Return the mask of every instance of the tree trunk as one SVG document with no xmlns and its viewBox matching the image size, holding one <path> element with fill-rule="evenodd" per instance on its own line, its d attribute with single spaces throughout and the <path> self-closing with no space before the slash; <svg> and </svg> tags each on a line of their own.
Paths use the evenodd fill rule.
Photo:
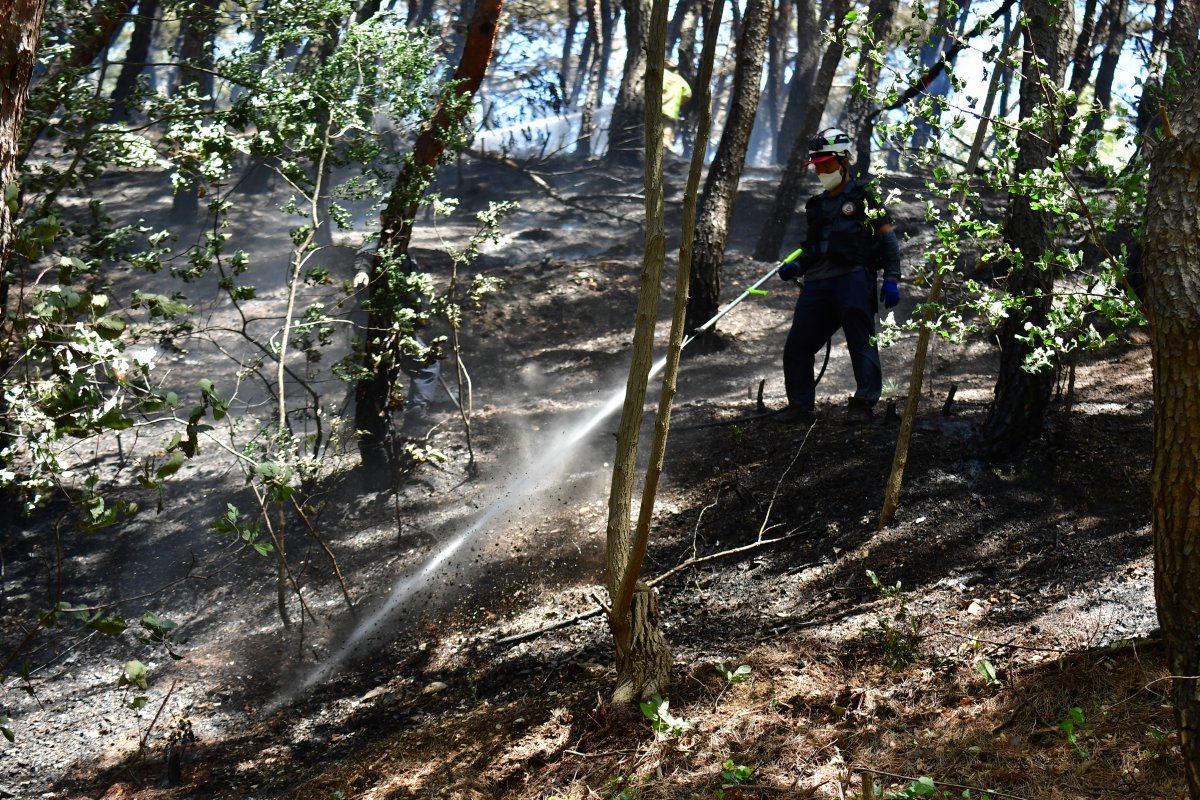
<svg viewBox="0 0 1200 800">
<path fill-rule="evenodd" d="M 662 633 L 654 590 L 636 581 L 647 542 L 644 537 L 635 542 L 631 532 L 632 495 L 641 425 L 652 357 L 659 293 L 665 256 L 662 112 L 662 102 L 667 0 L 654 0 L 651 12 L 642 19 L 648 24 L 646 33 L 648 64 L 645 76 L 646 96 L 643 135 L 646 158 L 644 177 L 646 228 L 643 262 L 633 341 L 633 349 L 619 429 L 610 493 L 606 537 L 606 583 L 612 603 L 610 621 L 616 650 L 617 684 L 612 700 L 619 703 L 648 698 L 670 683 L 670 649 Z"/>
<path fill-rule="evenodd" d="M 76 25 L 77 37 L 72 40 L 73 49 L 69 57 L 56 59 L 34 86 L 28 100 L 21 147 L 16 163 L 23 164 L 60 103 L 62 92 L 67 82 L 73 79 L 77 71 L 91 65 L 109 46 L 114 34 L 133 4 L 133 0 L 101 0 L 92 9 L 87 18 Z M 14 0 L 20 4 L 26 0 Z"/>
<path fill-rule="evenodd" d="M 588 44 L 592 45 L 593 55 L 587 78 L 587 91 L 581 114 L 580 135 L 576 148 L 576 155 L 586 159 L 592 155 L 593 132 L 593 115 L 600 102 L 601 65 L 600 46 L 601 16 L 602 12 L 600 0 L 584 0 L 587 4 L 588 28 Z"/>
<path fill-rule="evenodd" d="M 880 78 L 881 68 L 871 55 L 872 49 L 881 48 L 886 52 L 886 41 L 890 35 L 898 6 L 898 0 L 869 0 L 870 40 L 864 40 L 859 55 L 858 74 L 865 87 L 864 94 L 852 93 L 841 115 L 841 127 L 854 138 L 856 155 L 855 164 L 859 173 L 864 174 L 870 171 L 870 156 L 874 125 L 870 115 L 875 102 L 876 88 Z"/>
<path fill-rule="evenodd" d="M 621 83 L 611 117 L 608 140 L 607 162 L 614 165 L 642 167 L 645 155 L 642 136 L 644 110 L 646 51 L 646 21 L 649 15 L 649 0 L 625 0 L 625 25 L 627 53 Z"/>
<path fill-rule="evenodd" d="M 783 243 L 789 222 L 795 211 L 803 190 L 808 144 L 820 129 L 823 113 L 837 68 L 844 52 L 844 41 L 839 38 L 830 43 L 823 56 L 808 101 L 803 124 L 795 140 L 776 194 L 771 215 L 760 234 L 753 257 L 762 261 L 776 261 Z M 837 30 L 850 9 L 851 0 L 835 0 L 833 11 L 833 30 Z"/>
<path fill-rule="evenodd" d="M 0 0 L 0 14 L 7 22 L 0 28 L 0 51 L 5 55 L 0 61 L 0 373 L 7 374 L 11 363 L 9 320 L 9 273 L 13 268 L 10 258 L 14 241 L 14 214 L 9 202 L 19 203 L 19 195 L 15 195 L 9 187 L 16 189 L 18 152 L 30 81 L 35 63 L 41 27 L 48 0 Z M 17 518 L 19 507 L 15 495 L 5 491 L 0 499 L 0 511 L 9 520 Z M 0 392 L 0 420 L 8 421 L 6 403 Z M 0 459 L 0 468 L 6 466 Z"/>
<path fill-rule="evenodd" d="M 1173 697 L 1190 797 L 1200 800 L 1200 686 L 1194 677 L 1200 673 L 1200 562 L 1195 547 L 1200 540 L 1200 355 L 1200 208 L 1195 187 L 1200 183 L 1200 85 L 1193 83 L 1171 120 L 1173 131 L 1157 146 L 1151 166 L 1146 212 L 1144 270 L 1146 286 L 1145 298 L 1153 355 L 1155 449 L 1151 483 L 1155 561 L 1155 588 L 1158 616 L 1165 642 L 1170 673 L 1174 676 Z"/>
<path fill-rule="evenodd" d="M 1042 328 L 1046 325 L 1052 301 L 1055 267 L 1039 268 L 1038 263 L 1049 247 L 1049 215 L 1033 207 L 1033 199 L 1027 193 L 1012 193 L 1003 238 L 1019 255 L 1019 262 L 1007 273 L 1006 290 L 1010 296 L 1021 298 L 1024 309 L 1011 309 L 998 328 L 1001 359 L 993 406 L 984 427 L 984 448 L 999 455 L 1010 451 L 1041 432 L 1044 412 L 1053 387 L 1053 372 L 1047 368 L 1033 374 L 1024 369 L 1025 358 L 1032 352 L 1032 345 L 1017 338 L 1025 334 L 1027 322 Z M 1053 26 L 1058 10 L 1051 0 L 1024 0 L 1021 11 L 1030 20 L 1026 30 L 1020 94 L 1020 119 L 1029 121 L 1046 99 L 1042 79 L 1060 85 L 1062 72 L 1061 31 Z M 1055 133 L 1053 123 L 1034 129 L 1027 123 L 1017 135 L 1019 151 L 1013 175 L 1021 175 L 1047 167 Z M 1035 63 L 1039 59 L 1045 63 L 1040 67 Z"/>
<path fill-rule="evenodd" d="M 137 10 L 128 48 L 112 94 L 112 120 L 117 121 L 127 121 L 132 115 L 129 104 L 138 81 L 144 69 L 143 65 L 148 59 L 153 40 L 153 35 L 160 0 L 139 0 Z"/>
<path fill-rule="evenodd" d="M 181 62 L 177 78 L 177 90 L 194 89 L 198 95 L 211 98 L 213 93 L 213 76 L 209 70 L 212 65 L 211 47 L 216 28 L 216 16 L 222 0 L 198 0 L 187 7 L 181 22 L 181 29 L 179 37 L 179 57 Z M 174 220 L 182 222 L 195 221 L 200 212 L 198 186 L 191 184 L 178 189 L 173 198 L 171 214 Z"/>
<path fill-rule="evenodd" d="M 578 0 L 567 0 L 567 25 L 564 37 L 561 64 L 559 74 L 559 83 L 561 96 L 564 100 L 574 93 L 570 91 L 574 40 L 581 16 L 578 6 Z M 582 62 L 580 66 L 581 73 L 584 68 Z M 592 0 L 584 0 L 590 3 Z"/>
<path fill-rule="evenodd" d="M 678 40 L 678 58 L 680 75 L 692 86 L 699 90 L 703 88 L 697 79 L 696 64 L 697 21 L 703 7 L 706 16 L 721 12 L 723 6 L 719 7 L 711 1 L 703 3 L 692 0 L 680 0 L 687 5 L 688 11 L 682 22 Z M 691 158 L 695 144 L 697 123 L 699 114 L 698 90 L 688 102 L 684 103 L 681 110 L 679 136 L 684 157 Z"/>
<path fill-rule="evenodd" d="M 784 84 L 785 57 L 791 29 L 792 3 L 788 0 L 779 0 L 777 9 L 768 30 L 766 80 L 759 112 L 756 116 L 748 150 L 748 159 L 756 164 L 760 155 L 773 163 L 779 163 L 778 145 L 782 113 L 782 99 Z"/>
<path fill-rule="evenodd" d="M 1165 0 L 1159 0 L 1156 4 L 1154 31 L 1151 50 L 1152 63 L 1148 67 L 1151 73 L 1144 85 L 1138 108 L 1138 128 L 1143 134 L 1154 131 L 1158 123 L 1158 110 L 1162 101 L 1161 96 L 1165 86 L 1170 87 L 1172 81 L 1167 77 L 1173 73 L 1176 81 L 1181 78 L 1181 68 L 1194 67 L 1197 37 L 1200 27 L 1200 0 L 1177 0 L 1173 3 L 1169 25 L 1164 25 L 1166 10 Z M 1163 74 L 1153 74 L 1156 66 Z M 1162 62 L 1153 63 L 1157 55 Z"/>
<path fill-rule="evenodd" d="M 1083 16 L 1072 59 L 1071 81 L 1067 89 L 1077 97 L 1083 91 L 1091 76 L 1094 63 L 1094 41 L 1096 33 L 1097 0 L 1086 0 Z M 1067 105 L 1064 110 L 1062 124 L 1059 131 L 1059 141 L 1065 144 L 1071 140 L 1070 120 L 1079 106 L 1077 101 Z M 1105 13 L 1103 8 L 1100 13 Z"/>
<path fill-rule="evenodd" d="M 818 3 L 814 0 L 795 0 L 793 7 L 796 19 L 797 48 L 792 79 L 788 87 L 786 105 L 775 146 L 775 164 L 786 164 L 804 120 L 815 74 L 820 60 L 820 47 L 821 35 Z"/>
<path fill-rule="evenodd" d="M 404 265 L 419 203 L 447 143 L 468 117 L 473 99 L 490 63 L 503 0 L 477 0 L 467 31 L 461 58 L 446 91 L 439 100 L 396 179 L 381 218 L 379 253 L 399 265 Z M 377 273 L 369 285 L 368 328 L 364 356 L 369 375 L 356 385 L 355 427 L 360 433 L 359 447 L 365 472 L 372 480 L 390 485 L 396 476 L 400 453 L 392 423 L 392 413 L 404 401 L 397 391 L 401 354 L 395 350 L 394 341 L 405 299 L 396 295 L 387 276 Z"/>
<path fill-rule="evenodd" d="M 771 0 L 750 0 L 746 6 L 734 77 L 733 98 L 714 161 L 708 173 L 700 206 L 696 232 L 693 289 L 688 305 L 686 327 L 691 332 L 717 313 L 720 297 L 720 272 L 728 236 L 728 227 L 738 186 L 745 162 L 750 132 L 758 105 L 767 29 L 771 16 Z M 721 347 L 720 340 L 714 329 L 700 336 L 693 345 L 701 350 Z"/>
<path fill-rule="evenodd" d="M 1121 0 L 1110 0 L 1108 8 L 1108 30 L 1095 79 L 1095 101 L 1106 112 L 1112 109 L 1112 89 L 1117 66 L 1125 43 L 1128 31 L 1128 15 L 1126 3 Z M 1093 113 L 1089 118 L 1084 131 L 1087 134 L 1101 129 L 1106 115 Z"/>
</svg>

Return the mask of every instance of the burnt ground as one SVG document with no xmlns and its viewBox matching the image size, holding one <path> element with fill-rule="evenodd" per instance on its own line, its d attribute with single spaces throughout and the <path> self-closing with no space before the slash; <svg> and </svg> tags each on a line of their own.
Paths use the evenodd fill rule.
<svg viewBox="0 0 1200 800">
<path fill-rule="evenodd" d="M 426 439 L 449 460 L 416 466 L 396 493 L 364 494 L 351 457 L 329 472 L 312 504 L 317 533 L 336 555 L 358 609 L 350 612 L 313 537 L 293 528 L 290 551 L 314 617 L 284 630 L 276 613 L 272 563 L 222 541 L 205 524 L 229 502 L 247 502 L 238 472 L 219 457 L 184 469 L 160 516 L 70 544 L 65 572 L 79 602 L 106 603 L 160 589 L 151 599 L 120 603 L 132 615 L 147 604 L 182 624 L 178 662 L 127 635 L 56 640 L 30 658 L 32 698 L 11 677 L 5 691 L 18 739 L 0 755 L 0 796 L 84 798 L 541 798 L 842 797 L 861 790 L 863 769 L 894 789 L 923 774 L 946 786 L 990 788 L 992 798 L 1175 798 L 1184 796 L 1161 656 L 1154 643 L 1128 644 L 1155 629 L 1148 492 L 1152 411 L 1148 345 L 1139 333 L 1079 364 L 1073 404 L 1055 403 L 1044 436 L 1004 462 L 982 459 L 974 443 L 991 391 L 998 354 L 984 335 L 962 346 L 935 343 L 897 520 L 880 531 L 875 525 L 899 424 L 887 407 L 902 406 L 913 342 L 909 335 L 883 354 L 888 395 L 871 427 L 844 428 L 840 407 L 853 384 L 843 344 L 835 342 L 815 425 L 797 428 L 752 418 L 760 380 L 768 406 L 784 401 L 778 360 L 795 290 L 778 284 L 722 321 L 728 348 L 685 358 L 645 575 L 657 577 L 692 559 L 738 550 L 674 572 L 658 585 L 664 628 L 675 652 L 671 710 L 691 725 L 677 736 L 657 737 L 642 714 L 605 705 L 613 680 L 611 640 L 601 616 L 569 620 L 598 606 L 613 418 L 599 425 L 575 447 L 562 444 L 596 406 L 623 385 L 640 264 L 638 176 L 541 168 L 553 195 L 499 164 L 470 164 L 445 176 L 468 210 L 501 198 L 522 202 L 476 268 L 507 283 L 463 329 L 474 391 L 471 470 L 460 418 L 443 407 Z M 5 540 L 6 637 L 11 640 L 19 611 L 36 607 L 56 580 L 53 526 L 33 521 Z M 752 169 L 743 183 L 724 273 L 727 297 L 768 268 L 747 258 L 778 176 Z M 114 684 L 122 662 L 136 656 L 152 667 L 147 706 L 134 712 Z M 894 211 L 910 264 L 930 240 L 916 197 Z M 447 269 L 437 244 L 470 228 L 453 222 L 423 226 L 416 252 L 434 273 Z M 416 586 L 400 582 L 466 531 L 467 544 Z M 177 785 L 168 785 L 170 738 L 188 725 L 197 739 L 183 748 Z M 738 786 L 721 774 L 727 758 L 754 771 Z M 713 665 L 750 666 L 748 681 L 729 683 Z M 919 290 L 907 281 L 897 318 L 905 319 Z M 367 619 L 374 621 L 350 653 L 341 644 Z M 1059 724 L 1079 709 L 1072 742 Z M 672 165 L 672 187 L 677 200 L 684 167 Z M 511 639 L 563 621 L 570 623 L 531 638 Z M 899 176 L 897 187 L 914 192 L 920 181 Z"/>
</svg>

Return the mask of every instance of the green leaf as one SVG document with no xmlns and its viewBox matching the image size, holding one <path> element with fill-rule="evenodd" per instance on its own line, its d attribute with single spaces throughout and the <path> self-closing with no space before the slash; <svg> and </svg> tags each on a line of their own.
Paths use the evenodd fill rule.
<svg viewBox="0 0 1200 800">
<path fill-rule="evenodd" d="M 997 676 L 996 669 L 989 659 L 983 657 L 976 666 L 977 670 L 984 678 L 988 684 L 994 686 L 999 685 L 1000 682 Z"/>
<path fill-rule="evenodd" d="M 156 471 L 156 480 L 162 480 L 178 472 L 187 458 L 181 450 L 174 450 L 171 454 L 169 461 Z"/>
<path fill-rule="evenodd" d="M 859 17 L 858 12 L 854 10 L 850 10 L 844 17 L 845 22 L 851 22 L 855 21 Z"/>
<path fill-rule="evenodd" d="M 102 339 L 109 340 L 117 339 L 125 329 L 126 325 L 123 319 L 116 315 L 111 314 L 98 318 L 94 324 L 95 329 Z"/>
<path fill-rule="evenodd" d="M 86 627 L 106 635 L 120 635 L 127 627 L 127 622 L 122 617 L 115 615 L 110 615 L 106 616 L 100 616 L 87 622 Z"/>
<path fill-rule="evenodd" d="M 145 707 L 148 702 L 148 698 L 145 696 L 138 696 L 128 703 L 126 707 L 135 710 L 139 710 Z"/>
<path fill-rule="evenodd" d="M 131 660 L 125 663 L 121 676 L 118 681 L 118 686 L 135 686 L 143 690 L 148 689 L 147 676 L 147 667 L 141 662 L 137 660 Z"/>
</svg>

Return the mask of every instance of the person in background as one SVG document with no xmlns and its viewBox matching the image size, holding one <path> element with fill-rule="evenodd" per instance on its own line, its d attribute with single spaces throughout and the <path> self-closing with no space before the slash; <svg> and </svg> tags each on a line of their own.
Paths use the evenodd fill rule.
<svg viewBox="0 0 1200 800">
<path fill-rule="evenodd" d="M 869 177 L 850 177 L 851 136 L 836 128 L 828 128 L 817 135 L 809 145 L 809 159 L 824 190 L 806 202 L 807 233 L 801 258 L 780 268 L 781 279 L 802 281 L 802 289 L 782 354 L 788 405 L 775 418 L 786 424 L 812 421 L 815 402 L 814 356 L 841 327 L 846 338 L 857 389 L 848 402 L 845 423 L 851 425 L 871 423 L 874 407 L 882 393 L 882 373 L 879 352 L 875 342 L 876 272 L 881 269 L 884 281 L 877 297 L 888 309 L 898 305 L 901 272 L 898 238 Z"/>
<path fill-rule="evenodd" d="M 678 64 L 673 61 L 667 61 L 663 75 L 663 99 L 662 103 L 663 141 L 664 149 L 674 152 L 674 144 L 676 139 L 682 107 L 692 97 L 692 89 L 688 81 L 681 76 L 678 71 Z"/>
</svg>

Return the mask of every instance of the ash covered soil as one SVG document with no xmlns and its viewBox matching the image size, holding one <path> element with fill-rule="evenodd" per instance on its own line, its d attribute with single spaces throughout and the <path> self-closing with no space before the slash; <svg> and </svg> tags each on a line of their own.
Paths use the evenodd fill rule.
<svg viewBox="0 0 1200 800">
<path fill-rule="evenodd" d="M 603 703 L 613 684 L 611 639 L 598 608 L 615 415 L 567 446 L 626 379 L 642 246 L 640 174 L 535 166 L 550 191 L 507 165 L 469 161 L 442 179 L 468 212 L 500 199 L 520 202 L 475 268 L 506 283 L 463 328 L 474 399 L 469 452 L 462 420 L 447 402 L 419 434 L 449 460 L 415 467 L 396 492 L 364 493 L 350 453 L 317 500 L 316 533 L 336 556 L 355 607 L 351 610 L 315 537 L 294 526 L 289 548 L 311 615 L 291 604 L 292 626 L 283 628 L 276 607 L 273 562 L 230 546 L 206 525 L 230 501 L 249 502 L 232 458 L 186 466 L 160 514 L 76 545 L 63 564 L 81 602 L 153 609 L 181 624 L 180 661 L 125 636 L 76 638 L 31 657 L 32 697 L 11 679 L 5 693 L 18 738 L 0 754 L 0 796 L 78 798 L 548 798 L 835 797 L 861 790 L 864 768 L 891 789 L 926 774 L 945 784 L 1023 798 L 1176 798 L 1184 795 L 1161 651 L 1145 638 L 1155 627 L 1148 497 L 1152 411 L 1148 343 L 1139 333 L 1078 365 L 1073 405 L 1054 404 L 1043 437 L 1006 461 L 980 459 L 974 441 L 992 392 L 998 350 L 985 336 L 960 347 L 934 342 L 897 520 L 882 531 L 875 526 L 894 449 L 915 340 L 907 335 L 882 355 L 888 385 L 872 426 L 843 428 L 841 407 L 854 386 L 841 335 L 835 339 L 814 425 L 794 428 L 755 418 L 758 389 L 770 408 L 785 402 L 779 361 L 796 290 L 779 282 L 723 319 L 725 350 L 685 355 L 645 575 L 658 583 L 663 624 L 675 657 L 670 709 L 689 724 L 678 736 L 657 737 L 642 714 Z M 5 601 L 13 616 L 52 595 L 56 578 L 54 525 L 34 520 L 5 540 Z M 778 171 L 753 168 L 742 182 L 723 274 L 724 296 L 729 299 L 770 267 L 748 256 L 773 197 Z M 909 265 L 931 241 L 915 176 L 885 177 L 908 201 L 892 210 Z M 439 242 L 469 234 L 467 223 L 419 224 L 414 253 L 436 276 L 449 270 Z M 114 686 L 122 663 L 136 656 L 150 665 L 148 703 L 137 712 Z M 677 231 L 685 164 L 669 164 L 668 229 Z M 665 341 L 675 258 L 669 254 L 658 331 Z M 426 579 L 404 582 L 462 537 L 462 544 Z M 906 280 L 897 317 L 904 320 L 923 291 Z M 726 758 L 753 771 L 741 784 L 723 775 Z M 748 680 L 730 683 L 715 665 L 750 667 Z M 145 205 L 148 188 L 129 183 L 124 202 Z M 1059 725 L 1079 708 L 1073 742 Z M 169 746 L 187 728 L 196 737 L 180 750 Z M 267 209 L 259 226 L 287 224 Z"/>
</svg>

